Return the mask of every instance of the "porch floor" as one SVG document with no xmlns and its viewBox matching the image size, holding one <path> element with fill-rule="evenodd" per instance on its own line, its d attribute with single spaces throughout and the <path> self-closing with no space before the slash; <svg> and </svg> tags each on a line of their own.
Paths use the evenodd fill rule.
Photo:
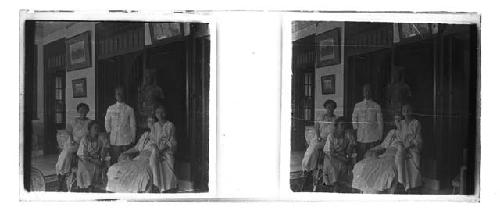
<svg viewBox="0 0 500 218">
<path fill-rule="evenodd" d="M 293 151 L 291 152 L 290 169 L 290 173 L 299 172 L 303 169 L 302 168 L 301 163 L 304 156 L 305 151 Z M 452 190 L 448 188 L 447 189 L 435 190 L 423 188 L 421 190 L 421 194 L 443 195 L 447 195 L 452 193 Z M 424 182 L 426 181 L 424 178 Z M 426 187 L 425 185 L 424 183 L 424 187 Z"/>
<path fill-rule="evenodd" d="M 40 170 L 43 174 L 46 179 L 46 183 L 54 182 L 56 180 L 55 171 L 55 167 L 58 157 L 55 153 L 51 155 L 45 155 L 32 158 L 32 166 Z M 180 169 L 181 172 L 178 173 L 178 192 L 189 192 L 193 191 L 193 185 L 192 181 L 188 180 L 190 165 L 188 162 L 177 162 L 178 166 L 177 168 Z"/>
</svg>

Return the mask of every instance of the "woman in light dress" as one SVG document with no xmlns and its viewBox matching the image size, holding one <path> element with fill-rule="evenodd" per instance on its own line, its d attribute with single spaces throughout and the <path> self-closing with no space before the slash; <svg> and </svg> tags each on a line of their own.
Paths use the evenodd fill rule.
<svg viewBox="0 0 500 218">
<path fill-rule="evenodd" d="M 334 129 L 336 116 L 335 117 L 334 112 L 337 106 L 336 102 L 332 100 L 327 100 L 323 105 L 327 112 L 323 115 L 319 121 L 316 121 L 314 130 L 307 131 L 305 136 L 308 147 L 306 151 L 302 160 L 302 169 L 306 175 L 310 174 L 316 167 L 318 156 L 320 151 L 323 147 L 329 134 L 333 132 Z"/>
<path fill-rule="evenodd" d="M 333 187 L 333 191 L 337 192 L 339 188 L 339 182 L 343 179 L 347 182 L 348 175 L 349 165 L 355 156 L 353 152 L 356 141 L 353 131 L 347 129 L 347 123 L 343 117 L 339 117 L 335 122 L 335 127 L 334 132 L 328 135 L 323 151 L 325 154 L 323 166 L 323 184 Z"/>
<path fill-rule="evenodd" d="M 80 141 L 80 145 L 77 153 L 78 157 L 77 184 L 80 189 L 84 191 L 93 192 L 96 185 L 102 184 L 102 172 L 104 168 L 104 159 L 106 155 L 106 149 L 109 148 L 109 141 L 106 134 L 100 132 L 100 125 L 95 121 L 91 121 L 88 125 L 88 129 L 89 133 Z"/>
<path fill-rule="evenodd" d="M 394 194 L 398 183 L 402 185 L 406 191 L 421 186 L 420 163 L 420 151 L 422 143 L 421 131 L 421 127 L 419 122 L 411 116 L 412 110 L 410 105 L 403 105 L 403 115 L 406 119 L 402 120 L 401 114 L 397 113 L 394 118 L 396 129 L 391 130 L 381 144 L 369 150 L 362 161 L 359 162 L 354 166 L 352 187 L 360 190 L 365 193 L 377 193 L 387 191 Z"/>
<path fill-rule="evenodd" d="M 106 189 L 111 192 L 146 192 L 150 191 L 155 192 L 165 192 L 174 190 L 176 187 L 176 179 L 174 171 L 174 160 L 173 156 L 175 152 L 177 144 L 175 137 L 175 128 L 173 124 L 165 119 L 165 109 L 161 106 L 155 110 L 155 114 L 158 119 L 156 123 L 152 116 L 147 119 L 148 130 L 141 137 L 135 147 L 128 150 L 121 155 L 119 162 L 110 167 L 108 174 L 108 183 Z"/>
<path fill-rule="evenodd" d="M 88 125 L 91 120 L 86 117 L 89 111 L 89 107 L 86 103 L 81 103 L 77 105 L 77 111 L 80 117 L 76 117 L 73 121 L 68 127 L 66 132 L 57 136 L 58 138 L 59 144 L 63 146 L 56 165 L 56 172 L 58 179 L 58 189 L 62 191 L 64 186 L 66 177 L 71 171 L 71 164 L 77 159 L 76 153 L 78 149 L 81 139 L 88 133 Z"/>
<path fill-rule="evenodd" d="M 158 121 L 154 125 L 153 135 L 158 146 L 152 150 L 151 159 L 156 162 L 161 162 L 161 163 L 152 168 L 153 174 L 153 183 L 158 190 L 162 192 L 171 192 L 177 190 L 177 178 L 175 174 L 174 165 L 175 160 L 174 155 L 177 150 L 177 141 L 175 135 L 176 130 L 174 124 L 166 119 L 166 112 L 165 107 L 160 105 L 155 111 L 155 115 Z"/>
</svg>

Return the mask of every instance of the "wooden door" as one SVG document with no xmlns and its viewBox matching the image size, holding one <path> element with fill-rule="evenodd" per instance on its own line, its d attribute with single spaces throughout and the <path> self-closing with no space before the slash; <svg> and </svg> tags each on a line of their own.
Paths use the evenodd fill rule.
<svg viewBox="0 0 500 218">
<path fill-rule="evenodd" d="M 292 90 L 291 115 L 292 119 L 291 124 L 291 151 L 302 151 L 306 149 L 305 134 L 306 126 L 313 126 L 315 118 L 315 48 L 314 44 L 315 40 L 315 36 L 313 35 L 293 42 L 292 58 Z"/>
<path fill-rule="evenodd" d="M 348 72 L 346 76 L 346 93 L 345 91 L 346 104 L 344 109 L 344 113 L 347 119 L 351 120 L 352 113 L 354 109 L 355 104 L 363 100 L 362 88 L 364 84 L 370 84 L 372 91 L 372 99 L 382 107 L 383 117 L 384 121 L 391 119 L 387 119 L 388 114 L 384 107 L 385 95 L 386 86 L 390 83 L 391 57 L 390 59 L 391 52 L 387 49 L 379 51 L 363 54 L 352 56 L 348 58 Z M 388 128 L 391 124 L 386 122 L 384 129 L 384 133 L 387 132 Z"/>
<path fill-rule="evenodd" d="M 45 102 L 44 106 L 45 110 L 45 141 L 44 154 L 54 154 L 58 152 L 58 147 L 56 139 L 57 130 L 62 130 L 66 128 L 66 120 L 65 91 L 66 87 L 65 52 L 65 40 L 64 38 L 48 44 L 44 46 L 44 86 L 45 94 L 44 92 Z"/>
</svg>

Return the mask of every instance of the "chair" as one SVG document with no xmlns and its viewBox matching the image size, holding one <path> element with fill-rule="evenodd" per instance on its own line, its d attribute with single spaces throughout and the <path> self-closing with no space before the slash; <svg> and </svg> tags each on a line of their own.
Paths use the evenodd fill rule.
<svg viewBox="0 0 500 218">
<path fill-rule="evenodd" d="M 43 174 L 39 169 L 32 167 L 31 166 L 30 181 L 30 190 L 28 191 L 45 191 L 46 189 L 45 184 L 46 186 L 45 179 L 45 178 Z"/>
</svg>

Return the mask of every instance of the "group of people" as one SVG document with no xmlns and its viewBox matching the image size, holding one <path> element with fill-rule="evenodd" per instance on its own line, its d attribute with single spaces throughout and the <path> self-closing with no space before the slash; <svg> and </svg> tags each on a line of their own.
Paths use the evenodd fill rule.
<svg viewBox="0 0 500 218">
<path fill-rule="evenodd" d="M 80 190 L 91 192 L 95 190 L 96 185 L 106 185 L 106 191 L 113 192 L 170 192 L 175 191 L 177 184 L 177 179 L 174 172 L 174 157 L 177 147 L 174 124 L 166 119 L 166 110 L 162 104 L 157 104 L 147 116 L 147 127 L 136 143 L 136 134 L 137 130 L 134 109 L 124 102 L 124 87 L 117 87 L 114 92 L 116 103 L 108 107 L 105 117 L 104 132 L 101 130 L 102 126 L 97 122 L 88 118 L 89 106 L 84 103 L 78 104 L 77 109 L 79 115 L 62 135 L 57 136 L 62 150 L 57 161 L 56 168 L 60 189 L 63 189 L 67 176 L 72 176 L 72 168 L 77 165 L 76 176 L 76 184 Z M 109 164 L 106 164 L 106 158 L 109 154 Z M 103 184 L 106 179 L 108 184 Z"/>
<path fill-rule="evenodd" d="M 306 141 L 308 147 L 302 160 L 302 169 L 305 176 L 312 176 L 312 172 L 317 168 L 319 156 L 323 154 L 322 175 L 324 185 L 332 186 L 334 191 L 339 188 L 342 178 L 351 173 L 352 177 L 351 186 L 365 193 L 395 192 L 398 187 L 407 191 L 420 187 L 422 183 L 420 171 L 420 153 L 422 145 L 421 126 L 419 121 L 414 118 L 411 104 L 404 103 L 398 108 L 391 108 L 389 114 L 393 115 L 394 128 L 389 131 L 382 141 L 384 124 L 380 105 L 372 100 L 372 93 L 370 85 L 366 83 L 363 87 L 363 101 L 356 103 L 352 115 L 352 129 L 349 128 L 349 122 L 342 117 L 336 117 L 334 111 L 338 105 L 332 100 L 328 100 L 323 104 L 327 112 L 315 124 L 314 128 L 306 132 Z"/>
</svg>

